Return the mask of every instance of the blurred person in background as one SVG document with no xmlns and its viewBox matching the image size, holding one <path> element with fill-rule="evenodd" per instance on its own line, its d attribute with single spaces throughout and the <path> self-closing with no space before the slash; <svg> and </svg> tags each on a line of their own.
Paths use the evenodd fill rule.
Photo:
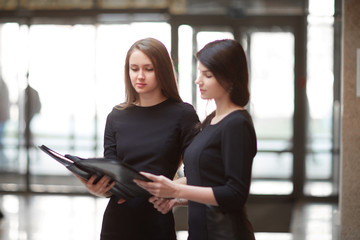
<svg viewBox="0 0 360 240">
<path fill-rule="evenodd" d="M 2 150 L 4 146 L 3 147 L 4 142 L 3 141 L 4 137 L 5 129 L 6 122 L 10 119 L 10 106 L 9 93 L 8 88 L 1 75 L 0 76 L 0 150 Z"/>
<path fill-rule="evenodd" d="M 0 73 L 0 170 L 7 160 L 4 151 L 3 153 L 4 143 L 5 127 L 6 123 L 10 118 L 10 104 L 8 88 L 1 75 Z M 1 210 L 0 211 L 0 221 L 4 216 Z"/>
</svg>

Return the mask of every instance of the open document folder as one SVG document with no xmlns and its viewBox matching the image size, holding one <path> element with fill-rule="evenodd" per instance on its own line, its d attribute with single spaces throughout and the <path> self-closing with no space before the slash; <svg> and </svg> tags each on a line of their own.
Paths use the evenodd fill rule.
<svg viewBox="0 0 360 240">
<path fill-rule="evenodd" d="M 130 166 L 126 164 L 116 160 L 103 158 L 81 158 L 74 156 L 68 154 L 64 156 L 47 147 L 43 145 L 38 147 L 43 151 L 66 167 L 68 170 L 84 179 L 88 180 L 92 175 L 96 175 L 97 177 L 95 184 L 102 176 L 106 175 L 110 177 L 114 182 L 115 180 L 115 185 L 111 188 L 110 192 L 119 198 L 128 199 L 136 197 L 149 197 L 150 195 L 147 191 L 143 189 L 133 182 L 133 179 L 138 179 L 146 181 L 151 181 Z"/>
</svg>

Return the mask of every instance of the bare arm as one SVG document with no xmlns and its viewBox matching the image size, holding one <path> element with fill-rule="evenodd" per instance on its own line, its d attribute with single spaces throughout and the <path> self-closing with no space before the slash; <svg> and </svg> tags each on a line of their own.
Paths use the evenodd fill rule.
<svg viewBox="0 0 360 240">
<path fill-rule="evenodd" d="M 181 205 L 187 205 L 187 202 L 189 202 L 185 199 L 165 198 L 153 196 L 150 199 L 149 197 L 149 202 L 153 204 L 154 208 L 155 208 L 160 212 L 164 214 L 168 213 L 169 211 L 173 209 L 173 207 Z M 186 178 L 184 177 L 182 177 L 177 179 L 173 181 L 179 184 L 186 184 Z"/>
<path fill-rule="evenodd" d="M 152 180 L 152 182 L 147 182 L 138 180 L 134 180 L 139 186 L 145 189 L 155 196 L 165 198 L 185 199 L 201 203 L 213 205 L 218 205 L 211 187 L 206 187 L 192 186 L 175 182 L 163 176 L 159 176 L 148 173 L 141 172 L 143 175 Z M 184 181 L 184 179 L 180 180 L 178 181 Z"/>
</svg>

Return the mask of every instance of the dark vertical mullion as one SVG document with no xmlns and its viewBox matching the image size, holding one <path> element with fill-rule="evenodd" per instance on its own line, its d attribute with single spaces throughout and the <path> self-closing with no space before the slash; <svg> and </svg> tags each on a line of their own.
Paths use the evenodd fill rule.
<svg viewBox="0 0 360 240">
<path fill-rule="evenodd" d="M 298 18 L 294 33 L 295 33 L 295 85 L 294 83 L 295 90 L 295 97 L 294 101 L 295 106 L 293 124 L 293 154 L 294 158 L 293 165 L 293 183 L 294 189 L 293 194 L 295 199 L 302 198 L 304 194 L 303 192 L 305 181 L 305 167 L 307 134 L 308 116 L 306 89 L 306 53 L 307 45 L 306 47 L 307 39 L 307 15 Z"/>
<path fill-rule="evenodd" d="M 171 19 L 170 21 L 171 31 L 171 50 L 170 52 L 171 56 L 174 66 L 175 73 L 177 81 L 179 81 L 179 67 L 178 65 L 179 61 L 178 56 L 179 58 L 179 40 L 178 42 L 179 36 L 178 34 L 179 26 L 176 22 Z"/>
<path fill-rule="evenodd" d="M 334 31 L 334 41 L 333 45 L 334 53 L 333 69 L 334 73 L 333 106 L 332 141 L 332 178 L 333 190 L 335 194 L 338 194 L 340 177 L 340 154 L 341 122 L 341 43 L 342 23 L 341 19 L 342 7 L 342 0 L 335 0 L 335 6 L 334 23 L 333 27 Z"/>
<path fill-rule="evenodd" d="M 94 31 L 94 39 L 95 37 L 94 45 L 94 68 L 93 72 L 94 76 L 95 91 L 94 108 L 95 113 L 94 114 L 94 134 L 93 138 L 94 142 L 93 148 L 94 152 L 94 156 L 97 156 L 98 154 L 98 143 L 100 140 L 99 141 L 98 131 L 99 127 L 98 116 L 98 106 L 97 108 L 98 100 L 98 95 L 96 92 L 98 88 L 96 86 L 98 82 L 97 75 L 97 50 L 98 24 L 95 18 Z M 95 1 L 97 0 L 93 0 Z"/>
</svg>

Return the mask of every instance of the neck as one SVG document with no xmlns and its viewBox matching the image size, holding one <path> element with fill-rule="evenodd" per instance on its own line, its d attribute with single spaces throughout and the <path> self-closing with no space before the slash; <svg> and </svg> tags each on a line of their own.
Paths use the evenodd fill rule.
<svg viewBox="0 0 360 240">
<path fill-rule="evenodd" d="M 135 102 L 135 105 L 145 107 L 153 106 L 158 104 L 166 100 L 167 99 L 163 94 L 159 94 L 155 96 L 154 95 L 148 96 L 149 95 L 140 94 L 139 96 L 139 100 Z"/>
<path fill-rule="evenodd" d="M 231 112 L 237 109 L 243 109 L 243 108 L 233 103 L 228 97 L 226 97 L 219 99 L 215 99 L 216 108 L 215 112 L 215 116 L 221 116 L 226 115 Z"/>
<path fill-rule="evenodd" d="M 215 124 L 219 122 L 225 117 L 232 112 L 238 110 L 243 110 L 244 108 L 237 105 L 232 102 L 228 97 L 225 97 L 221 99 L 215 99 L 216 106 L 215 115 L 213 119 L 211 120 L 211 124 Z"/>
</svg>

